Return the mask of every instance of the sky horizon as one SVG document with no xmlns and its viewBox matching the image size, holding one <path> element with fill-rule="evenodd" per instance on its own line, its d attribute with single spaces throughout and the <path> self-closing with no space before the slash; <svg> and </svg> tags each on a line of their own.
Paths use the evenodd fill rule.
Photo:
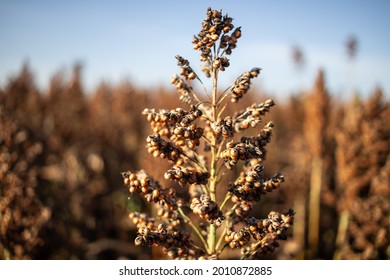
<svg viewBox="0 0 390 280">
<path fill-rule="evenodd" d="M 323 68 L 329 92 L 335 94 L 347 94 L 352 88 L 363 95 L 371 94 L 378 85 L 382 88 L 386 96 L 390 96 L 390 32 L 386 29 L 390 24 L 390 1 L 330 1 L 314 3 L 310 1 L 281 1 L 270 3 L 266 1 L 175 1 L 138 1 L 133 3 L 128 1 L 64 1 L 60 2 L 45 0 L 21 1 L 0 1 L 0 87 L 4 86 L 8 77 L 16 75 L 26 60 L 35 75 L 37 85 L 41 88 L 47 88 L 51 77 L 62 69 L 69 72 L 74 64 L 80 62 L 83 66 L 83 81 L 87 91 L 93 91 L 102 80 L 115 85 L 126 78 L 139 87 L 169 86 L 171 75 L 178 72 L 175 55 L 179 54 L 188 59 L 195 70 L 200 69 L 199 53 L 193 50 L 191 42 L 193 36 L 199 32 L 207 7 L 219 9 L 233 17 L 235 26 L 242 26 L 242 36 L 230 59 L 231 65 L 221 76 L 221 86 L 226 86 L 244 71 L 260 66 L 263 70 L 253 85 L 268 93 L 280 96 L 311 88 L 319 69 Z M 358 43 L 356 59 L 348 61 L 346 50 L 346 41 L 351 36 L 356 36 Z M 305 64 L 299 72 L 294 66 L 292 52 L 293 46 L 299 47 L 303 52 Z"/>
</svg>

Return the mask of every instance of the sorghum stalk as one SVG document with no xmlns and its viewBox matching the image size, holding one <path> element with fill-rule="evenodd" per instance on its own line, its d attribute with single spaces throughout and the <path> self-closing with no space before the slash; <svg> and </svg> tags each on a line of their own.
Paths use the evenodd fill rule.
<svg viewBox="0 0 390 280">
<path fill-rule="evenodd" d="M 210 175 L 209 184 L 210 196 L 213 201 L 216 201 L 216 190 L 218 177 L 217 176 L 217 157 L 218 159 L 217 150 L 217 140 L 215 134 L 212 134 L 211 157 Z M 212 73 L 213 80 L 212 99 L 212 105 L 213 111 L 212 118 L 212 122 L 216 122 L 218 114 L 217 93 L 218 95 L 218 69 L 213 68 Z M 215 254 L 216 236 L 216 229 L 214 225 L 210 223 L 209 228 L 209 236 L 208 242 L 209 254 Z"/>
<path fill-rule="evenodd" d="M 194 49 L 201 51 L 202 70 L 208 78 L 212 78 L 212 91 L 210 96 L 204 88 L 208 101 L 202 101 L 202 97 L 196 94 L 189 82 L 195 79 L 203 83 L 190 65 L 189 61 L 178 55 L 176 59 L 180 68 L 180 76 L 176 75 L 171 79 L 180 94 L 180 100 L 190 106 L 190 110 L 179 108 L 172 110 L 145 109 L 143 113 L 147 116 L 154 134 L 148 136 L 147 141 L 148 152 L 169 161 L 173 165 L 164 175 L 164 179 L 174 181 L 181 187 L 189 187 L 190 203 L 176 196 L 176 190 L 165 188 L 143 171 L 137 173 L 123 172 L 124 180 L 131 193 L 136 192 L 157 205 L 159 219 L 149 218 L 136 214 L 131 215 L 139 230 L 135 241 L 136 245 L 162 246 L 164 251 L 170 258 L 203 259 L 217 259 L 225 248 L 243 249 L 242 257 L 254 259 L 271 252 L 278 246 L 277 240 L 286 240 L 284 233 L 293 223 L 294 212 L 290 210 L 281 213 L 273 211 L 269 213 L 268 218 L 259 220 L 249 215 L 250 211 L 263 195 L 279 187 L 284 180 L 284 176 L 278 173 L 269 179 L 263 176 L 263 163 L 266 152 L 265 147 L 270 141 L 273 124 L 269 121 L 255 137 L 241 137 L 240 141 L 234 142 L 233 135 L 261 123 L 261 118 L 275 103 L 271 100 L 250 106 L 231 116 L 223 116 L 227 103 L 226 97 L 231 97 L 231 102 L 237 102 L 248 92 L 252 79 L 259 75 L 261 68 L 255 68 L 242 74 L 222 94 L 218 94 L 218 74 L 230 65 L 226 55 L 230 55 L 241 35 L 240 27 L 234 29 L 232 18 L 219 11 L 209 8 L 201 30 L 193 39 Z M 236 181 L 228 184 L 228 189 L 222 204 L 218 205 L 217 190 L 222 180 L 223 171 L 234 169 L 239 161 L 244 161 L 244 170 Z M 201 220 L 199 224 L 189 218 L 185 208 L 189 208 Z M 229 200 L 234 204 L 229 209 L 222 211 Z M 200 246 L 190 237 L 195 234 L 201 242 Z M 202 139 L 205 143 L 203 154 L 199 146 Z M 217 243 L 218 228 L 224 229 Z M 256 241 L 254 246 L 250 246 L 251 237 Z"/>
<path fill-rule="evenodd" d="M 322 175 L 322 167 L 323 163 L 322 159 L 318 157 L 314 157 L 312 161 L 310 182 L 309 213 L 309 234 L 308 238 L 310 251 L 310 256 L 316 256 L 318 253 L 319 237 L 320 229 L 320 207 L 321 197 Z"/>
<path fill-rule="evenodd" d="M 320 226 L 321 198 L 321 191 L 324 187 L 325 178 L 324 178 L 327 156 L 325 152 L 326 148 L 329 144 L 329 138 L 327 132 L 329 124 L 329 109 L 331 105 L 330 97 L 325 88 L 325 83 L 324 72 L 320 70 L 317 77 L 313 90 L 309 96 L 307 97 L 305 111 L 305 136 L 309 145 L 311 160 L 310 194 L 309 200 L 308 225 L 308 241 L 309 245 L 308 258 L 315 258 L 318 253 Z"/>
</svg>

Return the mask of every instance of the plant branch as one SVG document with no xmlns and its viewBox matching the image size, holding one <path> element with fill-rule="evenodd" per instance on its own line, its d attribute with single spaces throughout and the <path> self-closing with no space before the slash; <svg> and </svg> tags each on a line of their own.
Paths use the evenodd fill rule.
<svg viewBox="0 0 390 280">
<path fill-rule="evenodd" d="M 207 243 L 198 229 L 191 221 L 188 216 L 186 216 L 181 208 L 179 206 L 178 211 L 179 213 L 185 220 L 190 226 L 199 238 L 204 246 L 205 250 L 208 251 L 208 247 Z"/>
</svg>

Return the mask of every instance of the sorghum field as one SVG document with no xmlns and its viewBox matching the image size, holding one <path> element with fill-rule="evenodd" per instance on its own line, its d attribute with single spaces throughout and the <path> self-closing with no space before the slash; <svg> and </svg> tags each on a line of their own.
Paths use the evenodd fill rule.
<svg viewBox="0 0 390 280">
<path fill-rule="evenodd" d="M 30 65 L 26 64 L 0 88 L 0 259 L 228 259 L 390 259 L 390 102 L 379 87 L 361 97 L 357 94 L 344 93 L 347 99 L 328 91 L 326 71 L 319 69 L 311 89 L 282 97 L 276 97 L 251 86 L 251 79 L 261 79 L 262 70 L 255 65 L 248 65 L 248 72 L 240 73 L 227 91 L 217 88 L 218 78 L 225 71 L 236 71 L 227 58 L 239 47 L 241 31 L 226 14 L 209 9 L 193 43 L 204 64 L 200 72 L 190 67 L 199 64 L 177 55 L 178 73 L 172 80 L 172 86 L 146 90 L 127 81 L 116 84 L 101 83 L 93 92 L 85 92 L 82 77 L 83 66 L 76 63 L 70 76 L 60 72 L 53 75 L 47 90 L 37 88 Z M 212 79 L 213 88 L 202 90 L 202 79 Z M 297 64 L 301 55 L 298 49 L 294 53 Z M 197 93 L 190 85 L 197 83 Z M 349 47 L 353 53 L 353 41 Z"/>
</svg>

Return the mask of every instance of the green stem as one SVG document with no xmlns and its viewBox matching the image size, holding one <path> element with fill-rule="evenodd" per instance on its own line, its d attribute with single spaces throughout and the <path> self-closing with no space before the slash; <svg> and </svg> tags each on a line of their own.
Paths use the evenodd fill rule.
<svg viewBox="0 0 390 280">
<path fill-rule="evenodd" d="M 208 243 L 208 247 L 209 251 L 208 251 L 210 255 L 215 254 L 215 250 L 216 236 L 216 229 L 214 225 L 212 224 L 210 224 L 209 230 Z"/>
<path fill-rule="evenodd" d="M 217 165 L 217 141 L 216 136 L 212 133 L 211 146 L 211 155 L 209 188 L 210 192 L 210 197 L 212 201 L 216 201 L 216 195 L 217 173 L 217 169 L 216 171 Z M 212 121 L 215 122 L 218 115 L 217 108 L 217 92 L 218 70 L 213 68 L 213 76 L 212 105 L 213 109 L 212 114 Z M 216 229 L 214 225 L 210 224 L 209 228 L 208 237 L 208 242 L 209 254 L 215 254 L 216 236 Z"/>
<path fill-rule="evenodd" d="M 347 235 L 349 219 L 349 214 L 348 210 L 344 210 L 341 214 L 339 218 L 339 222 L 337 234 L 336 239 L 336 248 L 333 259 L 336 260 L 341 260 L 342 258 L 342 247 L 345 242 Z"/>
<path fill-rule="evenodd" d="M 232 197 L 232 193 L 228 192 L 226 195 L 224 200 L 220 207 L 220 210 L 221 212 L 224 207 L 227 201 Z"/>
<path fill-rule="evenodd" d="M 217 243 L 216 247 L 217 251 L 220 246 L 225 236 L 227 231 L 226 226 L 225 228 L 219 239 Z M 221 253 L 220 251 L 219 253 Z"/>
<path fill-rule="evenodd" d="M 220 118 L 222 114 L 225 110 L 227 106 L 227 104 L 225 104 L 219 112 L 217 118 Z"/>
<path fill-rule="evenodd" d="M 206 251 L 208 251 L 208 246 L 206 241 L 203 237 L 199 230 L 198 229 L 191 221 L 188 216 L 187 217 L 179 206 L 178 210 L 179 214 L 183 217 L 197 235 L 203 244 Z"/>
</svg>

